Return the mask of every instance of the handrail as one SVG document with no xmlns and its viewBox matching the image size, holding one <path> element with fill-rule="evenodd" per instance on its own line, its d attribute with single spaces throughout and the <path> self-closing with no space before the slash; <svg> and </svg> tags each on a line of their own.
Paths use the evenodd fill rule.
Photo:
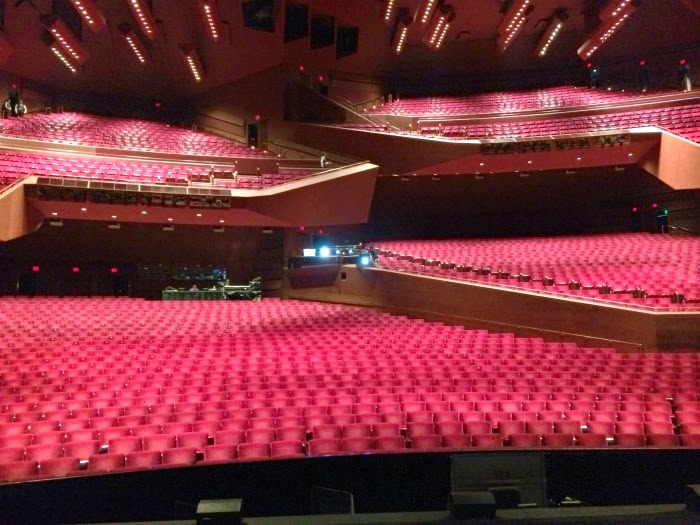
<svg viewBox="0 0 700 525">
<path fill-rule="evenodd" d="M 683 227 L 677 226 L 668 225 L 667 228 L 669 230 L 675 230 L 683 232 L 692 235 L 700 235 L 700 233 L 691 230 Z"/>
</svg>

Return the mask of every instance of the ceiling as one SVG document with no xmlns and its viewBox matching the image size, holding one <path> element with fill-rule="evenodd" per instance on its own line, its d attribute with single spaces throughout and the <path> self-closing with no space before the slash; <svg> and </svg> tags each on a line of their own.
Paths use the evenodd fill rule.
<svg viewBox="0 0 700 525">
<path fill-rule="evenodd" d="M 280 64 L 305 64 L 313 71 L 338 71 L 384 77 L 390 84 L 443 84 L 450 79 L 498 83 L 510 79 L 522 79 L 536 72 L 574 71 L 583 67 L 575 52 L 597 20 L 597 14 L 605 0 L 533 0 L 534 8 L 521 34 L 502 55 L 496 48 L 497 25 L 502 18 L 505 3 L 499 0 L 448 0 L 457 14 L 442 49 L 436 53 L 423 47 L 419 31 L 409 32 L 409 40 L 403 53 L 397 57 L 390 48 L 395 25 L 382 21 L 382 0 L 274 0 L 274 32 L 243 28 L 242 0 L 219 0 L 218 5 L 224 25 L 224 36 L 218 44 L 208 40 L 196 0 L 153 0 L 153 11 L 160 33 L 152 42 L 138 33 L 148 52 L 148 63 L 144 66 L 136 61 L 117 28 L 122 23 L 135 23 L 125 0 L 96 0 L 107 21 L 107 27 L 96 35 L 83 27 L 83 44 L 90 52 L 90 59 L 76 75 L 69 72 L 40 40 L 44 30 L 40 17 L 53 11 L 53 0 L 6 0 L 3 35 L 16 49 L 0 66 L 7 82 L 28 80 L 40 88 L 107 94 L 144 99 L 175 100 L 192 97 Z M 696 0 L 646 0 L 619 31 L 594 58 L 598 62 L 635 61 L 642 56 L 652 63 L 654 58 L 676 53 L 700 57 L 700 9 L 693 10 Z M 334 46 L 312 50 L 308 37 L 284 44 L 284 15 L 287 4 L 309 5 L 310 16 L 332 15 L 337 26 L 359 26 L 358 52 L 337 60 Z M 564 30 L 548 56 L 537 61 L 534 56 L 534 48 L 549 19 L 557 9 L 564 9 L 568 14 Z M 190 77 L 178 50 L 185 43 L 196 49 L 205 67 L 206 79 L 198 85 Z M 414 14 L 420 0 L 398 0 L 400 8 Z"/>
</svg>

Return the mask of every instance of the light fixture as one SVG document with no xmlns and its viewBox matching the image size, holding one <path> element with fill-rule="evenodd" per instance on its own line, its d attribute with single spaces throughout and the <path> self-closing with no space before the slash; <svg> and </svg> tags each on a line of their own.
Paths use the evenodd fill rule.
<svg viewBox="0 0 700 525">
<path fill-rule="evenodd" d="M 455 17 L 455 11 L 453 7 L 448 5 L 444 5 L 436 9 L 432 18 L 426 29 L 423 39 L 423 43 L 428 47 L 434 50 L 439 49 L 443 42 L 452 21 Z"/>
<path fill-rule="evenodd" d="M 599 18 L 602 22 L 611 18 L 615 18 L 619 17 L 623 9 L 628 5 L 633 3 L 633 0 L 610 0 L 599 13 Z"/>
<path fill-rule="evenodd" d="M 421 0 L 420 4 L 417 11 L 417 18 L 422 26 L 428 23 L 433 15 L 433 14 L 438 3 L 438 0 Z"/>
<path fill-rule="evenodd" d="M 504 16 L 497 29 L 498 34 L 497 45 L 501 52 L 505 51 L 515 39 L 527 21 L 529 15 L 534 8 L 531 0 L 515 0 L 509 7 Z"/>
<path fill-rule="evenodd" d="M 106 25 L 106 21 L 103 15 L 93 0 L 69 0 L 82 19 L 89 29 L 95 33 L 100 32 Z"/>
<path fill-rule="evenodd" d="M 198 5 L 205 24 L 206 30 L 210 38 L 215 42 L 219 42 L 222 32 L 222 27 L 217 5 L 216 0 L 197 0 Z"/>
<path fill-rule="evenodd" d="M 150 39 L 154 39 L 157 34 L 157 30 L 154 18 L 150 10 L 144 0 L 125 0 L 139 26 L 145 35 Z"/>
<path fill-rule="evenodd" d="M 397 0 L 383 0 L 383 18 L 386 23 L 390 22 L 393 16 L 394 10 L 398 2 Z"/>
<path fill-rule="evenodd" d="M 138 61 L 142 64 L 146 64 L 148 56 L 147 52 L 143 44 L 131 25 L 127 23 L 119 24 L 118 28 L 124 39 Z"/>
<path fill-rule="evenodd" d="M 74 64 L 63 49 L 58 46 L 58 44 L 54 43 L 49 46 L 49 48 L 56 58 L 60 60 L 63 65 L 67 67 L 69 71 L 75 75 L 78 71 L 78 64 Z"/>
<path fill-rule="evenodd" d="M 577 52 L 578 56 L 583 60 L 587 60 L 622 26 L 627 19 L 637 8 L 631 3 L 627 3 L 617 12 L 617 16 L 613 18 L 608 18 L 596 28 L 586 41 L 580 47 Z"/>
<path fill-rule="evenodd" d="M 198 83 L 202 82 L 204 78 L 204 70 L 200 60 L 195 50 L 189 46 L 181 46 L 180 49 L 183 59 L 193 79 Z"/>
<path fill-rule="evenodd" d="M 89 58 L 89 53 L 61 19 L 52 15 L 50 16 L 42 16 L 41 21 L 55 41 L 55 44 L 66 53 L 70 57 L 72 61 L 82 66 L 86 63 Z"/>
<path fill-rule="evenodd" d="M 535 52 L 536 56 L 541 57 L 545 56 L 549 49 L 552 43 L 560 33 L 564 24 L 563 20 L 558 16 L 554 16 L 548 25 L 537 45 Z"/>
<path fill-rule="evenodd" d="M 406 39 L 409 29 L 410 24 L 412 23 L 413 19 L 409 17 L 401 17 L 397 25 L 394 35 L 392 43 L 392 48 L 397 55 L 401 53 L 405 45 Z"/>
</svg>

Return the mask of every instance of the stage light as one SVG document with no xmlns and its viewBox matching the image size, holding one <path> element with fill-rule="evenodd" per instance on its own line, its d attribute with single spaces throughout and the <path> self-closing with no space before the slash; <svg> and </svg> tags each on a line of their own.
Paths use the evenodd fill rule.
<svg viewBox="0 0 700 525">
<path fill-rule="evenodd" d="M 124 39 L 136 58 L 141 64 L 145 64 L 148 56 L 146 49 L 136 33 L 133 29 L 130 24 L 125 23 L 123 24 L 119 24 L 118 28 Z"/>
<path fill-rule="evenodd" d="M 409 29 L 409 27 L 413 20 L 409 17 L 410 18 L 404 18 L 402 17 L 399 21 L 396 28 L 393 39 L 392 44 L 392 48 L 397 55 L 401 53 L 405 45 L 406 39 Z"/>
<path fill-rule="evenodd" d="M 531 0 L 515 0 L 509 7 L 497 29 L 499 36 L 497 40 L 497 45 L 501 53 L 505 51 L 515 39 L 527 21 L 529 15 L 534 8 Z"/>
<path fill-rule="evenodd" d="M 106 22 L 105 18 L 93 0 L 69 0 L 84 22 L 91 31 L 98 33 L 106 26 Z"/>
<path fill-rule="evenodd" d="M 80 268 L 78 267 L 73 267 L 72 269 L 73 273 L 78 273 L 80 272 Z"/>
<path fill-rule="evenodd" d="M 197 0 L 202 16 L 204 20 L 207 32 L 210 38 L 215 42 L 219 42 L 222 31 L 221 21 L 216 1 L 214 0 Z"/>
<path fill-rule="evenodd" d="M 143 32 L 149 39 L 153 39 L 157 34 L 157 30 L 154 18 L 149 8 L 143 0 L 125 0 L 139 26 Z"/>
<path fill-rule="evenodd" d="M 363 254 L 359 256 L 358 261 L 358 265 L 364 267 L 369 266 L 371 262 L 371 257 L 367 254 Z"/>
<path fill-rule="evenodd" d="M 389 24 L 393 16 L 394 10 L 397 4 L 397 0 L 384 0 L 383 11 L 382 9 L 384 21 Z"/>
<path fill-rule="evenodd" d="M 587 60 L 622 26 L 627 19 L 636 9 L 633 4 L 629 3 L 623 7 L 615 18 L 609 18 L 599 25 L 577 51 L 578 56 L 583 60 Z"/>
<path fill-rule="evenodd" d="M 110 272 L 114 274 L 118 273 L 118 268 L 114 267 L 113 266 L 110 270 Z"/>
<path fill-rule="evenodd" d="M 548 51 L 550 46 L 562 30 L 564 23 L 560 17 L 553 17 L 539 41 L 535 53 L 539 57 L 545 56 Z"/>
<path fill-rule="evenodd" d="M 41 37 L 43 41 L 49 48 L 55 57 L 59 59 L 63 63 L 66 68 L 70 70 L 72 74 L 77 74 L 80 66 L 72 60 L 72 58 L 49 33 L 43 33 Z"/>
<path fill-rule="evenodd" d="M 187 46 L 181 46 L 180 51 L 187 67 L 195 82 L 199 83 L 203 81 L 204 77 L 204 69 L 195 50 Z"/>
<path fill-rule="evenodd" d="M 324 246 L 319 249 L 319 256 L 325 258 L 330 257 L 331 253 L 330 247 Z"/>
<path fill-rule="evenodd" d="M 65 51 L 71 60 L 82 66 L 86 63 L 89 58 L 89 53 L 60 18 L 53 16 L 42 16 L 41 20 L 43 24 L 55 40 L 56 44 Z"/>
<path fill-rule="evenodd" d="M 32 271 L 34 272 L 38 272 L 40 271 L 40 267 L 35 265 L 35 266 L 32 267 Z"/>
<path fill-rule="evenodd" d="M 424 25 L 428 23 L 433 15 L 435 9 L 438 4 L 438 0 L 421 0 L 420 4 L 417 11 L 417 17 L 420 22 L 420 24 Z"/>
<path fill-rule="evenodd" d="M 601 11 L 599 14 L 599 19 L 603 21 L 613 18 L 617 18 L 621 13 L 626 6 L 632 4 L 633 0 L 610 0 Z"/>
<path fill-rule="evenodd" d="M 436 10 L 431 20 L 426 29 L 423 39 L 423 43 L 430 48 L 436 50 L 441 46 L 452 21 L 456 17 L 455 12 L 452 6 L 445 5 Z"/>
</svg>

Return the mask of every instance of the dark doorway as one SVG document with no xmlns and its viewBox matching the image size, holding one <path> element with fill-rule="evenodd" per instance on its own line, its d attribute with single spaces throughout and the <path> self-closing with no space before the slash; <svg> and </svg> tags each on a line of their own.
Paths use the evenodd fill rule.
<svg viewBox="0 0 700 525">
<path fill-rule="evenodd" d="M 20 295 L 34 296 L 36 294 L 37 286 L 37 273 L 33 271 L 29 272 L 21 272 L 18 277 L 17 286 L 17 293 Z"/>
</svg>

